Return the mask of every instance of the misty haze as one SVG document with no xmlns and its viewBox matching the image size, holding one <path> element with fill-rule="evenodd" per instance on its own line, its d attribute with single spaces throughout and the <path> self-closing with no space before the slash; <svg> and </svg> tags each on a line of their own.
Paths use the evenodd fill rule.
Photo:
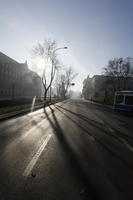
<svg viewBox="0 0 133 200">
<path fill-rule="evenodd" d="M 0 200 L 122 200 L 133 200 L 133 95 L 133 4 L 132 0 L 21 0 L 0 0 L 0 88 Z"/>
</svg>

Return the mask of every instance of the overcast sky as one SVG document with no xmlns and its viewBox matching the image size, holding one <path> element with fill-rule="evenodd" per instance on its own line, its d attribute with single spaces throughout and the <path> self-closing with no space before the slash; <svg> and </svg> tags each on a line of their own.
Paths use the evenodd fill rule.
<svg viewBox="0 0 133 200">
<path fill-rule="evenodd" d="M 57 40 L 59 47 L 68 46 L 68 50 L 58 52 L 60 58 L 65 65 L 72 66 L 79 75 L 75 81 L 75 90 L 82 90 L 82 83 L 89 73 L 92 77 L 95 74 L 99 74 L 102 72 L 102 68 L 107 64 L 108 60 L 117 57 L 125 57 L 129 56 L 132 57 L 133 49 L 133 0 L 0 0 L 0 51 L 21 62 L 28 60 L 29 65 L 31 65 L 30 56 L 30 50 L 37 42 L 41 42 L 45 38 L 53 38 Z"/>
</svg>

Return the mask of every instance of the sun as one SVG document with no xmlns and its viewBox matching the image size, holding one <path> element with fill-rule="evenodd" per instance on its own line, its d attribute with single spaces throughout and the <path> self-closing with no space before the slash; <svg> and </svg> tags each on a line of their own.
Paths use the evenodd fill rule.
<svg viewBox="0 0 133 200">
<path fill-rule="evenodd" d="M 43 73 L 44 67 L 45 69 L 45 73 L 47 77 L 49 77 L 51 72 L 51 63 L 46 61 L 45 59 L 37 58 L 36 61 L 36 69 L 41 76 Z"/>
<path fill-rule="evenodd" d="M 37 66 L 41 69 L 45 67 L 46 63 L 47 62 L 43 59 L 37 59 Z"/>
<path fill-rule="evenodd" d="M 40 58 L 37 58 L 35 61 L 36 65 L 35 63 L 36 66 L 36 70 L 38 74 L 42 76 L 43 70 L 45 68 L 46 64 L 45 60 Z"/>
</svg>

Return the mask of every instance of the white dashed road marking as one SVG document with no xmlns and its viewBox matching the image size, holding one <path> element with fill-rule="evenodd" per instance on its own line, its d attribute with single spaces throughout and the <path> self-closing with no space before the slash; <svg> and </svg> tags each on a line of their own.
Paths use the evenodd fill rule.
<svg viewBox="0 0 133 200">
<path fill-rule="evenodd" d="M 30 161 L 28 165 L 24 171 L 23 176 L 27 177 L 31 172 L 36 163 L 44 149 L 48 143 L 52 135 L 50 133 L 46 138 L 43 143 L 40 147 L 39 149 L 34 156 L 31 161 Z"/>
<path fill-rule="evenodd" d="M 6 151 L 4 151 L 8 153 L 14 146 L 18 144 L 22 141 L 32 133 L 44 123 L 45 120 L 46 122 L 46 119 L 42 120 L 41 122 L 37 123 L 38 124 L 34 126 L 30 129 L 24 134 L 20 136 L 21 137 L 14 139 L 16 140 L 12 140 L 14 141 L 10 143 L 7 147 Z"/>
</svg>

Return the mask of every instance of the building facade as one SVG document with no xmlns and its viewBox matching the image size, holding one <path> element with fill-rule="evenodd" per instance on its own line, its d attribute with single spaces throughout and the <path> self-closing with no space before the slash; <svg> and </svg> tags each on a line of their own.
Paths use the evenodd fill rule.
<svg viewBox="0 0 133 200">
<path fill-rule="evenodd" d="M 42 97 L 42 87 L 40 75 L 39 77 L 38 74 L 32 71 L 28 68 L 27 62 L 23 63 L 19 63 L 1 52 L 0 53 L 0 99 L 19 99 L 32 98 L 36 96 L 38 98 Z"/>
<path fill-rule="evenodd" d="M 131 77 L 126 78 L 120 77 L 119 80 L 120 83 L 118 88 L 118 81 L 114 76 L 113 78 L 108 76 L 100 75 L 94 75 L 94 76 L 90 78 L 89 76 L 84 80 L 83 84 L 83 88 L 82 93 L 85 99 L 89 99 L 91 100 L 109 103 L 113 104 L 115 91 L 126 90 L 133 90 L 133 78 Z"/>
</svg>

